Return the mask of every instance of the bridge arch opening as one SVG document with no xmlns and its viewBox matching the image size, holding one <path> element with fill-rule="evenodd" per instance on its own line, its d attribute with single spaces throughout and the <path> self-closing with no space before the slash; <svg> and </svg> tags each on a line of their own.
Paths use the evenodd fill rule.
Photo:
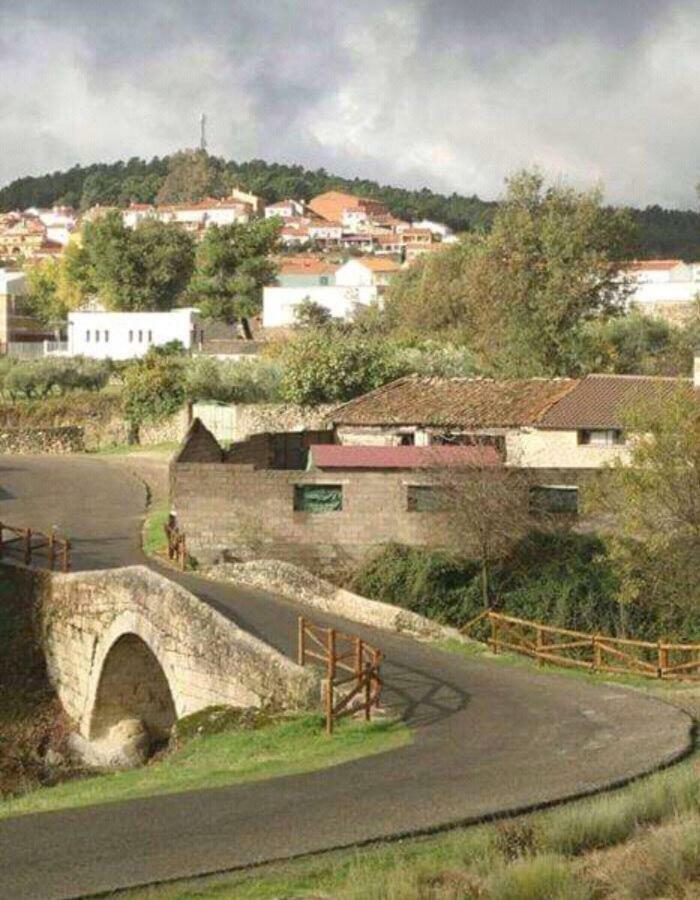
<svg viewBox="0 0 700 900">
<path fill-rule="evenodd" d="M 104 737 L 111 727 L 126 719 L 138 719 L 143 722 L 152 741 L 161 741 L 168 737 L 177 717 L 174 703 L 168 680 L 158 659 L 145 641 L 134 633 L 127 633 L 119 637 L 110 648 L 103 662 L 90 721 L 90 738 L 97 739 Z"/>
</svg>

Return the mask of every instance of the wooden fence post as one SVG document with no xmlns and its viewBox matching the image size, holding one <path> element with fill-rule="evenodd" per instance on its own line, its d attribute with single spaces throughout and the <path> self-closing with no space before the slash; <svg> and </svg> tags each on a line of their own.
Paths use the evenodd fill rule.
<svg viewBox="0 0 700 900">
<path fill-rule="evenodd" d="M 658 664 L 657 677 L 663 679 L 664 675 L 669 663 L 669 652 L 667 647 L 662 645 L 662 642 L 659 638 L 658 645 Z"/>
<path fill-rule="evenodd" d="M 599 643 L 599 636 L 597 633 L 593 635 L 592 640 L 593 657 L 592 662 L 592 670 L 595 672 L 599 671 L 602 666 L 602 658 L 601 649 Z"/>
<path fill-rule="evenodd" d="M 305 663 L 305 621 L 303 617 L 299 615 L 298 622 L 298 664 L 303 667 Z"/>
<path fill-rule="evenodd" d="M 543 636 L 543 632 L 541 628 L 537 626 L 536 633 L 536 650 L 538 662 L 538 666 L 542 667 L 544 664 L 544 659 L 541 654 L 542 654 L 544 643 Z"/>
<path fill-rule="evenodd" d="M 26 528 L 24 535 L 24 559 L 25 565 L 30 565 L 31 561 L 31 535 L 32 533 L 30 528 Z"/>
<path fill-rule="evenodd" d="M 660 638 L 657 642 L 657 678 L 661 679 L 663 677 L 662 673 L 663 669 L 663 660 L 661 642 Z"/>
<path fill-rule="evenodd" d="M 499 633 L 498 624 L 494 615 L 490 612 L 489 617 L 491 624 L 491 637 L 492 649 L 494 653 L 499 653 L 498 638 Z"/>
<path fill-rule="evenodd" d="M 48 557 L 49 567 L 52 571 L 54 567 L 55 553 L 55 530 L 52 526 L 48 539 Z"/>
<path fill-rule="evenodd" d="M 326 728 L 328 736 L 333 734 L 334 684 L 334 680 L 336 673 L 336 634 L 335 629 L 329 629 L 328 633 L 327 650 L 328 654 L 327 667 L 326 715 Z"/>
<path fill-rule="evenodd" d="M 70 569 L 70 549 L 71 547 L 69 539 L 65 539 L 63 544 L 62 567 L 62 572 L 68 572 Z"/>
</svg>

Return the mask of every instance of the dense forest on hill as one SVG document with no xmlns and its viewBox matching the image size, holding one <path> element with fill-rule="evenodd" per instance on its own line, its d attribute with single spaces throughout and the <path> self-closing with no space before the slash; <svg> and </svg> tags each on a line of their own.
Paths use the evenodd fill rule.
<svg viewBox="0 0 700 900">
<path fill-rule="evenodd" d="M 315 195 L 333 189 L 380 200 L 398 217 L 408 219 L 430 218 L 447 224 L 457 231 L 488 229 L 496 207 L 496 203 L 484 201 L 475 195 L 439 194 L 428 189 L 412 190 L 383 185 L 370 180 L 344 178 L 330 174 L 323 169 L 310 170 L 298 165 L 287 165 L 256 160 L 238 162 L 209 157 L 209 162 L 218 172 L 216 193 L 223 194 L 234 185 L 247 189 L 271 202 L 289 197 L 308 200 Z M 98 203 L 102 205 L 127 205 L 130 201 L 153 202 L 162 187 L 169 169 L 169 157 L 155 158 L 149 161 L 135 157 L 125 162 L 80 166 L 35 177 L 19 178 L 0 190 L 0 210 L 6 211 L 34 206 L 47 207 L 58 203 L 86 209 Z M 642 258 L 659 257 L 675 257 L 700 260 L 700 213 L 687 210 L 668 210 L 656 205 L 642 209 L 631 209 L 630 213 L 637 227 L 636 255 Z"/>
</svg>

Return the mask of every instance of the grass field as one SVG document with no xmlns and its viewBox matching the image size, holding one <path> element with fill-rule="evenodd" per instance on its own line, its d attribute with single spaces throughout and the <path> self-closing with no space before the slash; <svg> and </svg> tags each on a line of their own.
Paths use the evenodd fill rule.
<svg viewBox="0 0 700 900">
<path fill-rule="evenodd" d="M 410 730 L 402 724 L 388 721 L 367 724 L 345 719 L 331 740 L 325 735 L 321 716 L 307 714 L 293 717 L 279 717 L 263 727 L 245 730 L 230 730 L 214 734 L 195 735 L 180 747 L 141 769 L 97 775 L 31 791 L 19 797 L 0 802 L 0 818 L 34 812 L 79 807 L 147 796 L 228 785 L 300 773 L 327 767 L 368 755 L 392 749 L 410 742 Z"/>
<path fill-rule="evenodd" d="M 585 900 L 636 900 L 646 898 L 698 898 L 700 892 L 700 758 L 696 755 L 673 768 L 651 776 L 618 791 L 503 822 L 450 831 L 437 836 L 321 855 L 230 874 L 129 892 L 121 896 L 136 900 L 323 900 Z"/>
<path fill-rule="evenodd" d="M 150 506 L 146 515 L 143 531 L 143 544 L 144 552 L 148 555 L 161 555 L 167 552 L 168 543 L 164 528 L 167 522 L 169 513 L 169 504 L 164 500 L 159 500 Z"/>
</svg>

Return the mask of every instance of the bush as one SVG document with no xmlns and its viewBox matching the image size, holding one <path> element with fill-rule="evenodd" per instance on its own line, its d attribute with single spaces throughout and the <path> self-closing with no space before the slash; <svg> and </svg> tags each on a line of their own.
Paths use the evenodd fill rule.
<svg viewBox="0 0 700 900">
<path fill-rule="evenodd" d="M 83 358 L 71 358 L 49 357 L 26 362 L 16 361 L 4 361 L 0 371 L 1 392 L 10 399 L 27 398 L 45 398 L 52 395 L 61 395 L 78 390 L 97 391 L 105 387 L 111 374 L 110 362 Z"/>
<path fill-rule="evenodd" d="M 312 405 L 346 401 L 379 387 L 404 373 L 393 348 L 384 341 L 355 331 L 348 331 L 341 328 L 329 327 L 303 332 L 283 349 L 282 360 L 285 368 L 281 386 L 282 396 L 288 402 L 300 405 Z"/>
<path fill-rule="evenodd" d="M 477 364 L 475 356 L 469 348 L 450 344 L 440 344 L 436 342 L 427 342 L 417 347 L 408 347 L 397 350 L 397 364 L 406 374 L 413 373 L 421 376 L 450 377 L 467 377 L 477 375 Z"/>
<path fill-rule="evenodd" d="M 485 895 L 490 900 L 586 900 L 593 896 L 592 890 L 580 877 L 565 859 L 551 855 L 542 855 L 514 863 L 495 872 L 488 883 Z"/>
<path fill-rule="evenodd" d="M 222 361 L 212 357 L 198 356 L 188 361 L 185 372 L 185 389 L 188 399 L 195 401 L 214 401 L 224 403 L 252 403 L 277 402 L 281 399 L 280 388 L 282 377 L 282 369 L 278 362 L 264 358 L 236 361 Z"/>
<path fill-rule="evenodd" d="M 145 422 L 157 422 L 177 412 L 185 403 L 184 372 L 184 361 L 181 356 L 171 350 L 152 347 L 145 356 L 131 363 L 124 371 L 123 403 L 125 415 L 129 422 L 136 426 Z"/>
<path fill-rule="evenodd" d="M 351 584 L 353 590 L 377 600 L 399 605 L 418 613 L 445 623 L 460 625 L 481 609 L 481 599 L 477 598 L 478 608 L 474 608 L 473 601 L 468 594 L 469 585 L 479 576 L 479 562 L 455 557 L 446 552 L 389 544 L 363 566 L 355 575 Z"/>
</svg>

